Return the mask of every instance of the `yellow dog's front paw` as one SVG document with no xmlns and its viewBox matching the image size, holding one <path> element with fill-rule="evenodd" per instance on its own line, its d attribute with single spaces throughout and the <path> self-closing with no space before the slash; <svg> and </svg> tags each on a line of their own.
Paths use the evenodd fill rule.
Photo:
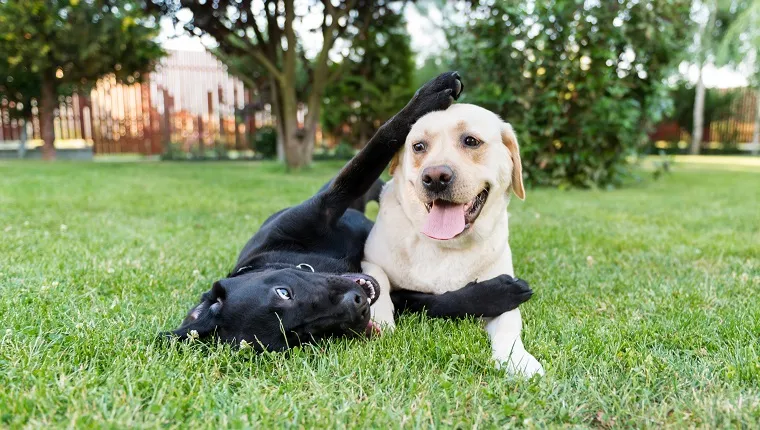
<svg viewBox="0 0 760 430">
<path fill-rule="evenodd" d="M 496 360 L 496 367 L 499 369 L 504 369 L 509 375 L 518 376 L 529 378 L 535 375 L 544 375 L 545 372 L 542 366 L 535 357 L 526 351 L 522 352 L 512 352 L 512 354 L 506 357 L 493 356 L 494 360 Z"/>
</svg>

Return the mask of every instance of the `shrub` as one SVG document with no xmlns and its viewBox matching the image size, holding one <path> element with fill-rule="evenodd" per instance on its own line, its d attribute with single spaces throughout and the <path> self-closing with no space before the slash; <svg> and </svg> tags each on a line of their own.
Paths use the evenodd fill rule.
<svg viewBox="0 0 760 430">
<path fill-rule="evenodd" d="M 536 184 L 589 187 L 615 185 L 626 175 L 626 156 L 646 145 L 648 129 L 660 118 L 667 107 L 667 92 L 663 82 L 686 44 L 691 40 L 689 29 L 689 0 L 645 1 L 629 0 L 593 2 L 558 0 L 547 2 L 517 2 L 497 0 L 492 5 L 476 6 L 470 13 L 471 19 L 460 26 L 449 26 L 450 42 L 455 53 L 455 67 L 463 73 L 466 89 L 462 101 L 479 104 L 499 114 L 514 126 L 520 142 L 526 181 Z"/>
<path fill-rule="evenodd" d="M 352 158 L 356 152 L 350 144 L 345 141 L 341 140 L 339 144 L 335 147 L 333 155 L 335 159 L 347 160 Z"/>
<path fill-rule="evenodd" d="M 253 137 L 253 150 L 263 158 L 268 159 L 276 158 L 277 154 L 277 132 L 274 127 L 266 126 L 268 127 L 263 127 L 257 130 Z"/>
</svg>

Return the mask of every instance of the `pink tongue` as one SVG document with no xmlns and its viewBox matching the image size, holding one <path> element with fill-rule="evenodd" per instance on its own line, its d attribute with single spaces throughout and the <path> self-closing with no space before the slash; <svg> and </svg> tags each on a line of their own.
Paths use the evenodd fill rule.
<svg viewBox="0 0 760 430">
<path fill-rule="evenodd" d="M 465 204 L 460 204 L 444 203 L 434 202 L 422 230 L 422 233 L 434 239 L 445 240 L 451 239 L 465 230 Z"/>
</svg>

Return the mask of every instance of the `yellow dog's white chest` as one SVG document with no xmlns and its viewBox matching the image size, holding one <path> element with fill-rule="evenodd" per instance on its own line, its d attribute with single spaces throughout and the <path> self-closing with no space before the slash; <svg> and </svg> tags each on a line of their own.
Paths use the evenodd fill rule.
<svg viewBox="0 0 760 430">
<path fill-rule="evenodd" d="M 513 274 L 511 252 L 506 239 L 478 243 L 476 250 L 471 247 L 464 249 L 442 248 L 433 240 L 416 233 L 402 235 L 397 233 L 401 231 L 381 221 L 374 228 L 368 239 L 365 258 L 383 268 L 393 287 L 429 293 L 441 293 L 457 290 L 474 281 L 490 279 L 501 274 Z M 387 252 L 387 243 L 383 246 L 372 246 L 375 240 L 390 240 L 391 252 Z"/>
<path fill-rule="evenodd" d="M 451 250 L 442 251 L 435 246 L 426 245 L 427 238 L 422 238 L 415 244 L 411 244 L 399 254 L 407 254 L 403 262 L 399 261 L 392 265 L 385 266 L 392 285 L 416 291 L 438 294 L 459 289 L 476 280 L 494 277 L 501 273 L 505 273 L 506 267 L 499 270 L 495 269 L 502 257 L 496 253 L 504 250 L 485 249 L 478 253 L 482 257 L 474 260 L 472 250 L 466 252 Z"/>
</svg>

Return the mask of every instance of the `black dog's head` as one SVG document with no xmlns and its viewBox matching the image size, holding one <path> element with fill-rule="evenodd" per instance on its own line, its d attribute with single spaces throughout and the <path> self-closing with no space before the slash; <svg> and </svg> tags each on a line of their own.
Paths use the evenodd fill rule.
<svg viewBox="0 0 760 430">
<path fill-rule="evenodd" d="M 307 342 L 334 336 L 353 336 L 366 333 L 372 328 L 370 321 L 370 305 L 379 297 L 379 285 L 374 278 L 361 274 L 340 275 L 317 273 L 291 268 L 244 273 L 215 282 L 211 290 L 203 294 L 200 304 L 192 308 L 179 328 L 170 333 L 183 339 L 193 338 L 202 339 L 215 337 L 225 342 L 239 344 L 243 341 L 260 350 L 279 351 Z"/>
</svg>

